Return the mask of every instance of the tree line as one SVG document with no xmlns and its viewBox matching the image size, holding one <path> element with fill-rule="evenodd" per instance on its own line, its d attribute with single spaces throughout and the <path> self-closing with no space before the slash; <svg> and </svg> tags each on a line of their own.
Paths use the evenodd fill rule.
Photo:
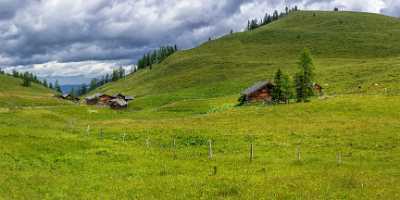
<svg viewBox="0 0 400 200">
<path fill-rule="evenodd" d="M 249 31 L 253 30 L 258 28 L 269 24 L 279 19 L 288 15 L 289 13 L 294 12 L 299 10 L 297 6 L 296 6 L 293 8 L 286 7 L 285 10 L 285 12 L 280 12 L 280 13 L 276 10 L 274 11 L 272 15 L 271 15 L 268 13 L 266 13 L 262 19 L 254 19 L 248 20 L 247 29 Z"/>
<path fill-rule="evenodd" d="M 49 81 L 48 83 L 46 79 L 40 80 L 34 73 L 28 72 L 18 72 L 16 69 L 12 70 L 11 74 L 8 74 L 4 71 L 0 69 L 0 74 L 12 76 L 12 77 L 22 79 L 22 81 L 23 81 L 21 85 L 24 87 L 30 87 L 32 84 L 33 83 L 41 85 L 45 87 L 56 91 L 61 93 L 61 87 L 57 79 L 54 84 L 50 82 Z"/>
<path fill-rule="evenodd" d="M 138 69 L 142 69 L 148 67 L 150 68 L 148 69 L 152 69 L 152 65 L 161 63 L 164 60 L 171 55 L 177 51 L 178 51 L 177 45 L 173 45 L 175 46 L 166 46 L 160 47 L 160 48 L 148 53 L 143 55 L 142 58 L 139 59 L 137 63 Z"/>
<path fill-rule="evenodd" d="M 118 69 L 114 69 L 111 74 L 106 74 L 98 78 L 94 78 L 91 80 L 89 85 L 85 84 L 83 84 L 77 89 L 72 88 L 70 92 L 71 96 L 81 96 L 86 94 L 108 83 L 117 81 L 124 78 L 128 75 L 126 71 L 123 67 L 119 67 Z M 137 70 L 134 68 L 132 68 L 131 73 L 135 72 Z"/>
</svg>

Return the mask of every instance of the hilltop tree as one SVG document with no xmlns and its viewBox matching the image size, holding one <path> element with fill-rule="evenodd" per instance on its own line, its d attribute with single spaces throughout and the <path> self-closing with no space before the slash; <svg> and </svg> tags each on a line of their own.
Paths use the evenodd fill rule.
<svg viewBox="0 0 400 200">
<path fill-rule="evenodd" d="M 295 82 L 296 88 L 296 97 L 298 102 L 306 102 L 308 101 L 310 97 L 314 95 L 313 90 L 313 82 L 315 74 L 314 73 L 314 66 L 312 57 L 308 49 L 304 49 L 304 50 L 301 55 L 298 62 L 299 68 L 300 71 L 296 74 Z"/>
<path fill-rule="evenodd" d="M 45 78 L 42 82 L 42 85 L 46 87 L 48 87 L 48 84 L 46 79 Z"/>
<path fill-rule="evenodd" d="M 273 89 L 272 96 L 272 100 L 276 103 L 288 103 L 290 98 L 292 97 L 292 93 L 289 78 L 289 76 L 285 74 L 280 69 L 276 72 L 274 80 L 275 85 Z"/>
<path fill-rule="evenodd" d="M 22 86 L 26 87 L 30 87 L 31 85 L 31 80 L 32 82 L 30 74 L 27 72 L 25 72 L 22 77 L 23 81 Z"/>
</svg>

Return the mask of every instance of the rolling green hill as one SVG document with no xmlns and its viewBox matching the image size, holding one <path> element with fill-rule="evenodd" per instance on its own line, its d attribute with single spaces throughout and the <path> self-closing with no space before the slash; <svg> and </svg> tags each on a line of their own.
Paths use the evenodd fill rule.
<svg viewBox="0 0 400 200">
<path fill-rule="evenodd" d="M 8 107 L 31 106 L 49 106 L 54 105 L 65 104 L 65 102 L 59 100 L 53 97 L 55 93 L 47 88 L 37 84 L 32 83 L 31 87 L 24 87 L 20 84 L 22 84 L 22 80 L 9 76 L 4 75 L 0 75 L 0 107 Z"/>
<path fill-rule="evenodd" d="M 300 11 L 292 14 L 271 24 L 252 31 L 232 34 L 213 41 L 208 42 L 196 48 L 178 52 L 151 70 L 143 70 L 128 77 L 124 80 L 103 86 L 96 91 L 113 93 L 122 92 L 138 96 L 137 107 L 151 107 L 164 105 L 181 99 L 197 99 L 227 96 L 237 97 L 238 93 L 248 86 L 259 80 L 271 79 L 274 71 L 280 68 L 293 75 L 297 69 L 296 64 L 298 56 L 305 47 L 310 49 L 314 57 L 319 81 L 325 87 L 328 94 L 336 94 L 357 93 L 376 94 L 385 91 L 392 93 L 400 93 L 400 85 L 398 81 L 400 77 L 400 19 L 374 14 L 350 12 L 342 12 Z"/>
</svg>

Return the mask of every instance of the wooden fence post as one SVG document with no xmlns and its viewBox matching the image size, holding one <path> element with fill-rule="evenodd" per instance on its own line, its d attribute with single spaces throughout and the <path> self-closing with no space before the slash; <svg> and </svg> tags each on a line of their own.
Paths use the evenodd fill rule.
<svg viewBox="0 0 400 200">
<path fill-rule="evenodd" d="M 249 160 L 251 163 L 253 161 L 254 155 L 254 148 L 253 141 L 250 145 Z"/>
<path fill-rule="evenodd" d="M 146 139 L 146 148 L 150 148 L 150 138 L 148 136 Z"/>
<path fill-rule="evenodd" d="M 300 145 L 298 145 L 296 149 L 297 154 L 296 152 L 297 156 L 297 161 L 300 162 L 301 160 L 301 152 Z"/>
<path fill-rule="evenodd" d="M 340 151 L 339 151 L 336 156 L 337 158 L 337 165 L 341 165 L 342 163 L 342 156 Z"/>
<path fill-rule="evenodd" d="M 212 140 L 207 141 L 209 142 L 208 157 L 210 161 L 213 157 L 212 144 Z"/>
<path fill-rule="evenodd" d="M 214 176 L 217 175 L 217 166 L 214 166 L 213 169 L 213 174 Z"/>
<path fill-rule="evenodd" d="M 86 131 L 87 136 L 91 135 L 90 134 L 90 125 L 88 125 Z"/>
<path fill-rule="evenodd" d="M 122 140 L 125 144 L 126 138 L 126 132 L 124 132 L 122 136 Z"/>
<path fill-rule="evenodd" d="M 176 150 L 177 152 L 176 142 L 176 138 L 174 138 L 173 141 L 173 159 L 177 159 L 177 153 Z"/>
</svg>

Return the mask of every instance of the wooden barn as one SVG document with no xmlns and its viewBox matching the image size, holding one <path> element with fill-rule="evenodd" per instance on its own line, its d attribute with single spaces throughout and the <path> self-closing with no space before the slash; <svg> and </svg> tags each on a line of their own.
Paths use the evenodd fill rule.
<svg viewBox="0 0 400 200">
<path fill-rule="evenodd" d="M 85 100 L 87 105 L 94 105 L 99 104 L 104 105 L 108 105 L 110 100 L 115 99 L 111 96 L 106 94 L 98 93 L 92 96 L 86 97 Z"/>
<path fill-rule="evenodd" d="M 255 84 L 249 88 L 245 90 L 241 93 L 241 100 L 239 100 L 243 103 L 248 102 L 246 103 L 257 102 L 271 102 L 272 100 L 272 93 L 274 86 L 274 84 L 272 82 L 268 81 L 262 81 Z"/>
</svg>

